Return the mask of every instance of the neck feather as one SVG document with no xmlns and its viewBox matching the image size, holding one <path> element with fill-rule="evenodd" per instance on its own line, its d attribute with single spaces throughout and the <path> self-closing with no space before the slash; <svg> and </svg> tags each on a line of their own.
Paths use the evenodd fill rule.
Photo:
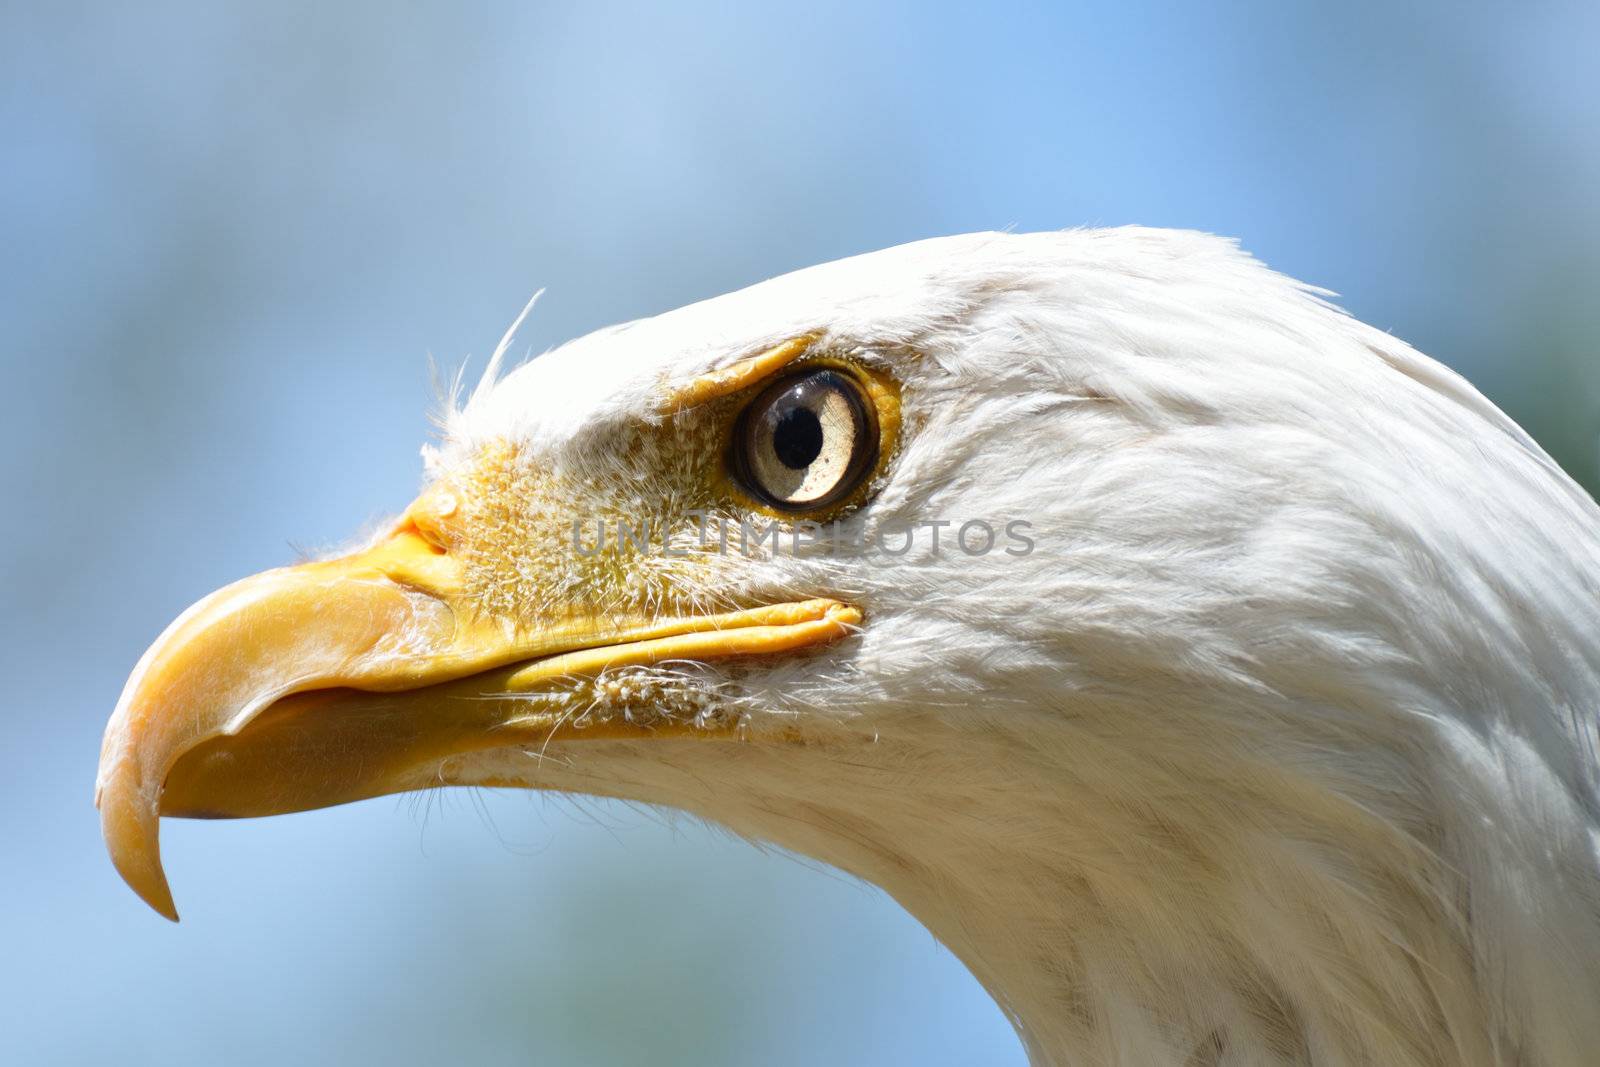
<svg viewBox="0 0 1600 1067">
<path fill-rule="evenodd" d="M 1203 747 L 1187 741 L 1182 703 L 1160 708 L 1109 699 L 1065 730 L 1057 713 L 909 716 L 874 737 L 785 744 L 652 743 L 648 752 L 604 742 L 575 746 L 570 768 L 545 761 L 527 784 L 626 797 L 676 807 L 846 870 L 887 890 L 963 960 L 1013 1019 L 1035 1064 L 1176 1065 L 1229 1064 L 1551 1065 L 1583 1062 L 1584 1050 L 1600 1047 L 1600 1017 L 1591 1012 L 1600 932 L 1566 900 L 1581 899 L 1582 860 L 1557 841 L 1543 859 L 1527 857 L 1507 833 L 1447 824 L 1421 799 L 1439 783 L 1407 781 L 1417 770 L 1385 751 L 1335 757 L 1311 743 L 1293 752 L 1265 737 Z M 1466 773 L 1471 752 L 1435 759 L 1440 778 Z"/>
</svg>

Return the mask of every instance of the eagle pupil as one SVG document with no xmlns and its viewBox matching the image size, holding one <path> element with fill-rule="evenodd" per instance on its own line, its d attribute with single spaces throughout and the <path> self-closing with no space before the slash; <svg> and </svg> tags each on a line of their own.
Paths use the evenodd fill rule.
<svg viewBox="0 0 1600 1067">
<path fill-rule="evenodd" d="M 820 421 L 814 411 L 804 407 L 795 407 L 785 412 L 779 419 L 774 429 L 773 448 L 778 459 L 788 468 L 797 470 L 807 468 L 821 453 L 823 442 L 823 433 Z"/>
</svg>

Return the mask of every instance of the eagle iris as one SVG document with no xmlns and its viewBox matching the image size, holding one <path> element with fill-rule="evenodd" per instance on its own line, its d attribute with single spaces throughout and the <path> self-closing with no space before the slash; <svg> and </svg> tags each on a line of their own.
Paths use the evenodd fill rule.
<svg viewBox="0 0 1600 1067">
<path fill-rule="evenodd" d="M 831 368 L 812 368 L 785 376 L 765 388 L 742 412 L 735 430 L 731 459 L 737 481 L 761 503 L 783 512 L 815 511 L 843 501 L 863 482 L 877 454 L 877 427 L 872 406 L 858 381 L 846 372 Z"/>
</svg>

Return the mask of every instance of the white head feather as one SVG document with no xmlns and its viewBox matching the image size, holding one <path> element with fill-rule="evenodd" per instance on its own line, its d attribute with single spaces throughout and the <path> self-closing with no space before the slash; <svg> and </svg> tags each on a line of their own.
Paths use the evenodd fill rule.
<svg viewBox="0 0 1600 1067">
<path fill-rule="evenodd" d="M 806 746 L 584 743 L 551 760 L 498 751 L 452 773 L 667 803 L 835 864 L 885 887 L 965 961 L 1015 1019 L 1036 1062 L 1058 1064 L 1581 1064 L 1600 1057 L 1600 883 L 1596 741 L 1600 672 L 1600 512 L 1525 433 L 1456 375 L 1211 236 L 1127 229 L 1028 235 L 980 234 L 923 242 L 820 267 L 571 343 L 480 387 L 451 419 L 435 471 L 460 470 L 485 442 L 506 439 L 562 475 L 606 479 L 606 434 L 649 413 L 664 378 L 689 378 L 797 335 L 890 369 L 901 381 L 907 423 L 900 450 L 853 527 L 894 527 L 935 520 L 1031 523 L 1032 553 L 970 555 L 924 534 L 911 553 L 770 554 L 737 572 L 741 591 L 849 597 L 867 616 L 860 635 L 800 662 L 717 673 L 710 681 L 758 733 L 769 721 L 800 725 Z M 649 481 L 618 490 L 648 498 Z"/>
</svg>

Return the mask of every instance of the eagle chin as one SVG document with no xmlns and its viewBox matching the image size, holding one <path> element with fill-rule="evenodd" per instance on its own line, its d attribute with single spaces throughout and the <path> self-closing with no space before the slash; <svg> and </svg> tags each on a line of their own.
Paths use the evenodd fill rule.
<svg viewBox="0 0 1600 1067">
<path fill-rule="evenodd" d="M 965 962 L 1011 1016 L 1036 1064 L 1578 1065 L 1600 1059 L 1600 719 L 1600 520 L 1594 503 L 1509 419 L 1452 372 L 1210 235 L 1133 229 L 934 239 L 817 267 L 661 316 L 592 334 L 505 372 L 506 337 L 480 385 L 452 401 L 419 498 L 359 551 L 259 574 L 204 598 L 173 623 L 136 666 L 105 732 L 96 797 L 113 863 L 146 902 L 176 919 L 156 844 L 159 816 L 265 816 L 444 784 L 557 789 L 668 805 L 827 862 L 884 887 Z"/>
</svg>

